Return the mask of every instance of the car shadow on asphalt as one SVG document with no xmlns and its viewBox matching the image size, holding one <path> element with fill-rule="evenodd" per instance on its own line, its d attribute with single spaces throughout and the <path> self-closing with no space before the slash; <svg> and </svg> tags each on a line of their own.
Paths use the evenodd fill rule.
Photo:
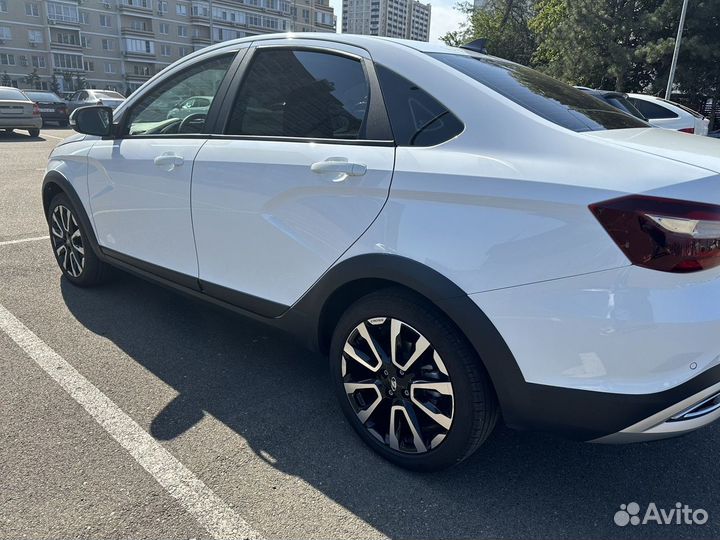
<svg viewBox="0 0 720 540">
<path fill-rule="evenodd" d="M 42 137 L 42 131 L 39 137 L 31 137 L 28 133 L 23 131 L 19 132 L 15 131 L 11 133 L 6 132 L 0 127 L 0 144 L 10 143 L 25 142 L 43 142 L 48 139 Z"/>
<path fill-rule="evenodd" d="M 331 387 L 324 357 L 307 351 L 277 330 L 119 272 L 111 283 L 92 289 L 78 289 L 63 279 L 60 287 L 66 304 L 78 321 L 95 333 L 111 340 L 133 359 L 176 390 L 179 395 L 155 414 L 150 433 L 159 440 L 170 440 L 199 422 L 207 412 L 243 437 L 256 454 L 287 474 L 297 476 L 388 536 L 406 538 L 719 538 L 720 532 L 717 451 L 718 430 L 715 426 L 679 439 L 625 446 L 594 445 L 569 441 L 538 433 L 517 432 L 501 426 L 478 452 L 465 463 L 444 472 L 429 474 L 410 473 L 391 465 L 367 449 L 344 420 Z M 616 526 L 612 518 L 621 505 L 634 502 L 672 509 L 677 501 L 708 511 L 711 519 L 705 526 Z"/>
</svg>

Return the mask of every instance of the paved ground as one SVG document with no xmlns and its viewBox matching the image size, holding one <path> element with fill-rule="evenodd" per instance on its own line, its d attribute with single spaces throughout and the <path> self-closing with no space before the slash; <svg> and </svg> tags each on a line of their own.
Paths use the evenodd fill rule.
<svg viewBox="0 0 720 540">
<path fill-rule="evenodd" d="M 330 389 L 324 359 L 302 349 L 284 335 L 123 274 L 104 287 L 81 291 L 61 279 L 46 240 L 8 243 L 47 235 L 39 194 L 45 158 L 68 130 L 45 130 L 39 139 L 0 133 L 0 305 L 38 338 L 21 348 L 6 332 L 0 331 L 0 538 L 211 538 L 213 533 L 201 514 L 193 513 L 163 485 L 135 457 L 55 381 L 73 368 L 156 441 L 160 451 L 175 459 L 240 520 L 265 538 L 650 538 L 720 538 L 720 470 L 717 457 L 720 425 L 672 441 L 621 447 L 578 444 L 539 434 L 519 433 L 501 428 L 469 462 L 453 470 L 433 475 L 412 474 L 389 465 L 366 449 L 343 420 Z M 612 519 L 620 504 L 636 501 L 669 509 L 678 501 L 710 513 L 707 525 L 617 527 Z M 32 359 L 55 351 L 68 364 L 51 377 Z"/>
</svg>

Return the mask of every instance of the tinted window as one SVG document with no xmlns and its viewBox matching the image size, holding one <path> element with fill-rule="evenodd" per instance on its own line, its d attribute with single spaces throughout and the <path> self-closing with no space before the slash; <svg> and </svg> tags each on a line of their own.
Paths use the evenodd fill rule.
<svg viewBox="0 0 720 540">
<path fill-rule="evenodd" d="M 17 100 L 28 101 L 28 98 L 19 90 L 11 88 L 0 88 L 0 100 Z"/>
<path fill-rule="evenodd" d="M 363 138 L 369 97 L 369 87 L 361 61 L 329 53 L 287 49 L 273 50 L 260 50 L 255 54 L 236 98 L 227 128 L 227 134 L 244 135 L 339 139 L 352 139 Z"/>
<path fill-rule="evenodd" d="M 511 100 L 547 120 L 577 132 L 611 129 L 646 127 L 645 123 L 620 111 L 609 105 L 579 90 L 529 68 L 502 59 L 472 54 L 433 53 L 432 56 L 451 66 Z"/>
<path fill-rule="evenodd" d="M 208 110 L 196 112 L 188 115 L 179 113 L 179 108 L 186 100 L 199 94 L 214 97 L 235 55 L 229 54 L 209 60 L 198 62 L 191 67 L 167 79 L 142 96 L 130 111 L 126 130 L 129 135 L 174 135 L 180 133 L 207 133 L 205 123 Z"/>
<path fill-rule="evenodd" d="M 606 98 L 606 101 L 613 106 L 630 114 L 642 120 L 647 120 L 644 116 L 626 97 L 620 96 L 611 96 Z"/>
<path fill-rule="evenodd" d="M 456 136 L 463 131 L 464 127 L 461 121 L 443 105 L 416 85 L 389 69 L 378 65 L 376 69 L 386 107 L 389 114 L 394 138 L 398 146 L 429 146 L 439 144 Z"/>
<path fill-rule="evenodd" d="M 638 110 L 646 117 L 650 119 L 657 119 L 678 118 L 678 115 L 666 108 L 654 103 L 640 99 L 633 98 L 629 98 Z"/>
<path fill-rule="evenodd" d="M 30 99 L 34 101 L 53 102 L 57 102 L 62 101 L 58 96 L 53 93 L 49 92 L 24 92 Z"/>
</svg>

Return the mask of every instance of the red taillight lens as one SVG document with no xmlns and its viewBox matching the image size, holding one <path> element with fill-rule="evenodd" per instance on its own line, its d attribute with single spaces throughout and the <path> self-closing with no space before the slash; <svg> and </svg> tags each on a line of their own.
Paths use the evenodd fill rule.
<svg viewBox="0 0 720 540">
<path fill-rule="evenodd" d="M 633 264 L 660 271 L 682 273 L 699 271 L 720 265 L 720 206 L 686 201 L 637 195 L 632 195 L 590 205 L 590 209 L 608 233 Z"/>
<path fill-rule="evenodd" d="M 681 132 L 683 133 L 694 134 L 695 132 L 694 126 L 689 128 L 685 128 L 677 130 Z"/>
<path fill-rule="evenodd" d="M 40 109 L 37 103 L 33 103 L 33 116 L 38 116 L 41 114 Z"/>
</svg>

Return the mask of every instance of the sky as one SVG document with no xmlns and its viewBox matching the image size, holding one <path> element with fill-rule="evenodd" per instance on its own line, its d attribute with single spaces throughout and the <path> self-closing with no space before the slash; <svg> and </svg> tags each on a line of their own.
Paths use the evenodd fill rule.
<svg viewBox="0 0 720 540">
<path fill-rule="evenodd" d="M 430 35 L 430 41 L 435 42 L 439 41 L 439 37 L 450 31 L 457 29 L 464 20 L 463 15 L 454 8 L 458 0 L 433 0 L 432 5 Z M 338 21 L 338 26 L 341 26 L 342 4 L 342 0 L 330 0 L 330 5 L 334 8 Z"/>
</svg>

